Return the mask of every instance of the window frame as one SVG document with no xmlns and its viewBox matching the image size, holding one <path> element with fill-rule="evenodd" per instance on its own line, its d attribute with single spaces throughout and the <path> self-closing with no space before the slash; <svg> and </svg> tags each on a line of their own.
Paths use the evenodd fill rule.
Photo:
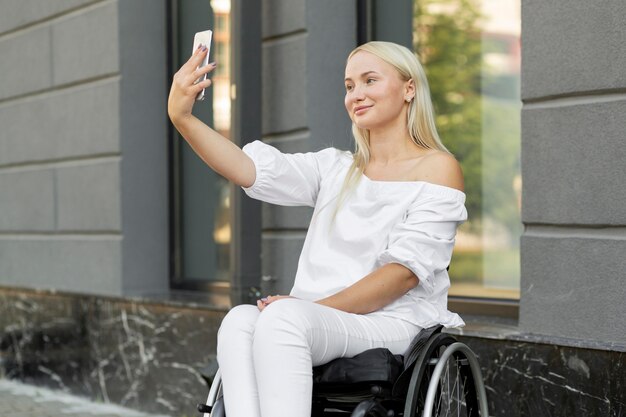
<svg viewBox="0 0 626 417">
<path fill-rule="evenodd" d="M 230 272 L 228 281 L 215 282 L 196 280 L 184 277 L 182 272 L 181 225 L 180 154 L 181 146 L 188 146 L 177 138 L 176 129 L 168 122 L 169 209 L 170 289 L 176 292 L 193 291 L 208 303 L 224 307 L 250 302 L 257 298 L 261 272 L 261 207 L 260 202 L 244 197 L 244 191 L 230 183 L 230 215 L 231 221 Z M 258 110 L 261 106 L 261 2 L 247 2 L 243 0 L 231 0 L 230 24 L 231 28 L 231 136 L 236 144 L 242 148 L 248 141 L 261 137 L 261 114 Z M 180 0 L 167 0 L 168 52 L 167 50 L 168 83 L 178 69 L 177 57 L 178 53 L 178 9 Z"/>
</svg>

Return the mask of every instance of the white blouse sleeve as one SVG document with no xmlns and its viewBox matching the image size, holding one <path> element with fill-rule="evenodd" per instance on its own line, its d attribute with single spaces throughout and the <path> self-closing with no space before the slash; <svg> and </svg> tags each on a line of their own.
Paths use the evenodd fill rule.
<svg viewBox="0 0 626 417">
<path fill-rule="evenodd" d="M 334 148 L 328 148 L 318 152 L 286 154 L 281 152 L 272 146 L 257 140 L 244 146 L 243 151 L 253 160 L 256 170 L 256 179 L 253 185 L 247 188 L 242 187 L 246 194 L 252 198 L 274 204 L 286 206 L 315 206 L 322 176 L 338 158 L 340 151 Z"/>
<path fill-rule="evenodd" d="M 464 204 L 466 195 L 462 192 L 454 189 L 436 185 L 436 190 L 423 193 L 414 201 L 405 214 L 405 219 L 393 227 L 390 233 L 387 248 L 377 257 L 377 265 L 381 266 L 390 263 L 398 263 L 410 269 L 419 279 L 419 283 L 428 295 L 432 294 L 435 286 L 435 275 L 448 267 L 451 260 L 457 227 L 467 219 L 467 212 Z"/>
</svg>

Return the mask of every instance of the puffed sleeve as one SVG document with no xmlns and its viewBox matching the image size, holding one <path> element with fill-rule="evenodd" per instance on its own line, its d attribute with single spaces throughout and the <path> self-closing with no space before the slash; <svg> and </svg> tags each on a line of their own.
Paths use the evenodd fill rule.
<svg viewBox="0 0 626 417">
<path fill-rule="evenodd" d="M 256 179 L 253 185 L 247 188 L 242 187 L 246 194 L 252 198 L 274 204 L 286 206 L 298 206 L 306 205 L 314 208 L 323 174 L 337 161 L 340 151 L 334 148 L 328 148 L 318 152 L 285 154 L 272 146 L 257 140 L 244 146 L 243 151 L 253 160 L 256 170 Z"/>
<path fill-rule="evenodd" d="M 377 265 L 381 266 L 390 263 L 398 263 L 410 269 L 419 279 L 419 284 L 428 295 L 432 294 L 435 287 L 435 275 L 447 268 L 451 260 L 457 227 L 467 219 L 467 212 L 464 204 L 466 195 L 462 192 L 451 188 L 440 186 L 430 186 L 436 191 L 422 192 L 411 205 L 405 214 L 405 218 L 393 227 L 389 235 L 387 248 L 377 257 Z"/>
</svg>

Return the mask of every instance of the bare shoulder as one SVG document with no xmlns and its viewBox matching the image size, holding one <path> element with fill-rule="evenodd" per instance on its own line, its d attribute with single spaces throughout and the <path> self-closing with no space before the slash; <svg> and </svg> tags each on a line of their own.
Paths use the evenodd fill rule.
<svg viewBox="0 0 626 417">
<path fill-rule="evenodd" d="M 464 191 L 464 182 L 462 170 L 459 163 L 452 154 L 443 151 L 433 150 L 424 156 L 416 168 L 415 174 L 416 180 L 428 182 Z"/>
</svg>

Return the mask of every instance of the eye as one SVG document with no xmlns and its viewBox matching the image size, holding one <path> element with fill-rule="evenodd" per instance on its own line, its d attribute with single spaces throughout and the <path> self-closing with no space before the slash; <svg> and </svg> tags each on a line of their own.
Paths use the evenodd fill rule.
<svg viewBox="0 0 626 417">
<path fill-rule="evenodd" d="M 352 90 L 353 88 L 353 86 L 348 84 L 345 87 L 346 91 L 348 91 L 348 92 Z"/>
<path fill-rule="evenodd" d="M 366 81 L 367 84 L 371 84 L 376 81 L 374 78 L 368 78 Z"/>
</svg>

